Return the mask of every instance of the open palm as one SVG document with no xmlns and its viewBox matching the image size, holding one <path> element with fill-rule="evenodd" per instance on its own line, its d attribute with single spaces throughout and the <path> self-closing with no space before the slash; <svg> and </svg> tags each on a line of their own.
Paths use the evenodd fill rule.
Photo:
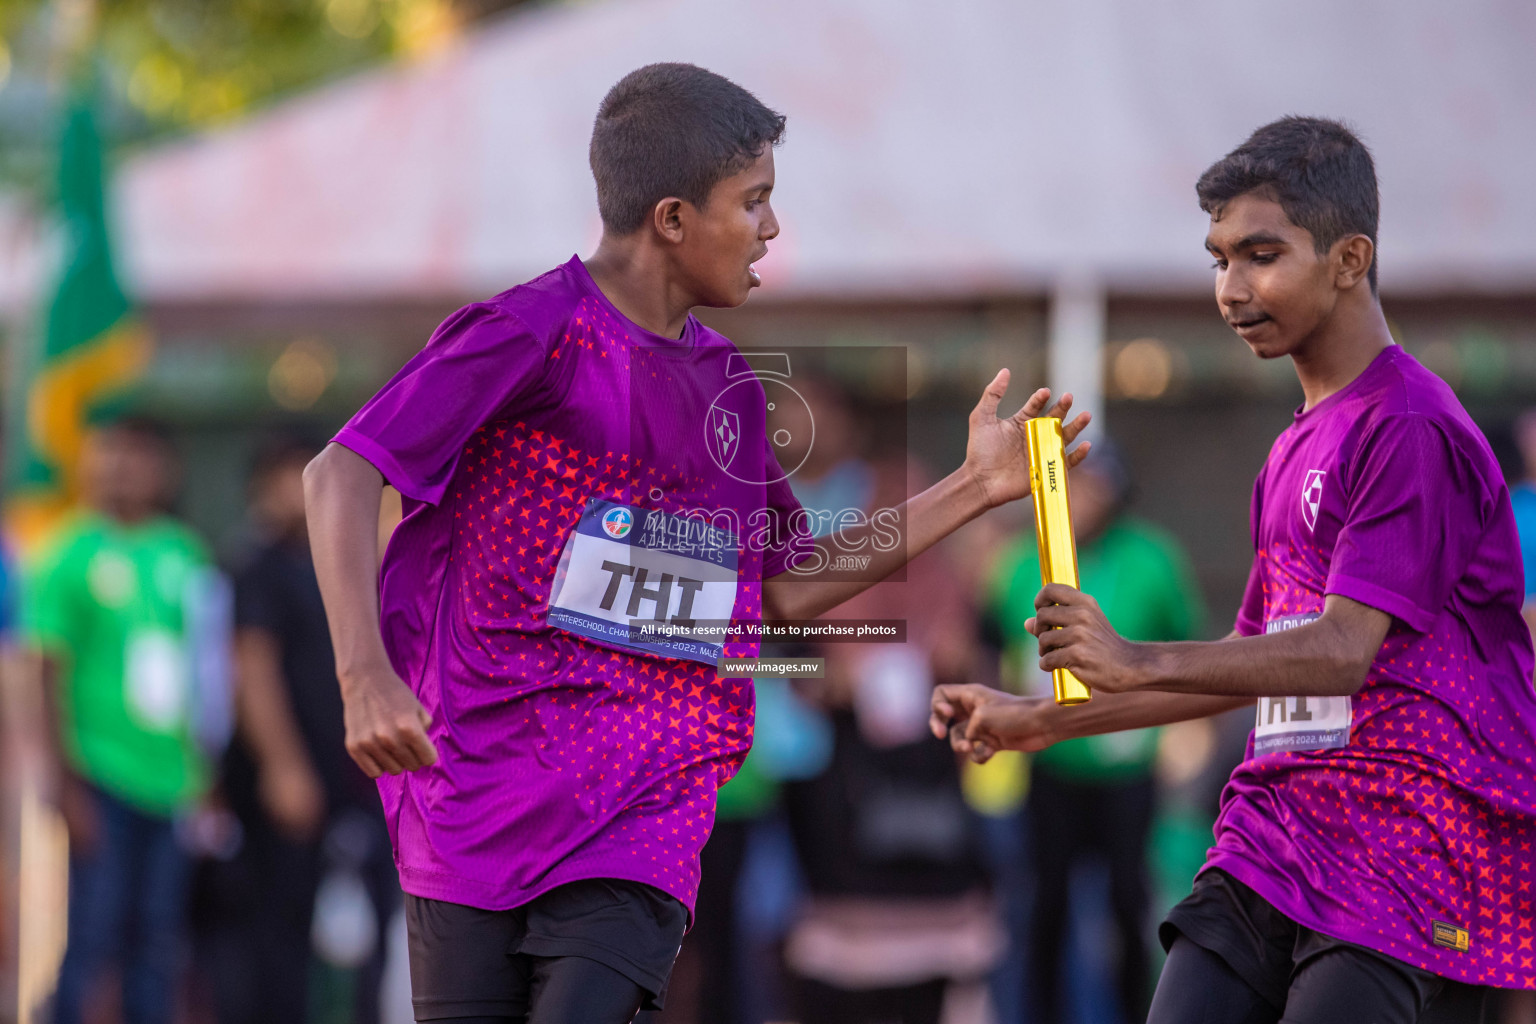
<svg viewBox="0 0 1536 1024">
<path fill-rule="evenodd" d="M 1090 414 L 1085 412 L 1070 422 L 1065 421 L 1072 405 L 1072 395 L 1066 392 L 1049 411 L 1044 411 L 1051 397 L 1050 389 L 1042 388 L 1034 392 L 1018 412 L 1007 418 L 998 418 L 997 409 L 1007 390 L 1011 372 L 1003 368 L 989 384 L 969 418 L 969 431 L 965 466 L 986 497 L 988 505 L 994 507 L 1030 494 L 1030 473 L 1026 421 L 1042 415 L 1062 419 L 1064 444 L 1071 445 L 1089 423 Z M 1067 455 L 1068 469 L 1079 464 L 1088 453 L 1091 443 L 1085 442 Z"/>
</svg>

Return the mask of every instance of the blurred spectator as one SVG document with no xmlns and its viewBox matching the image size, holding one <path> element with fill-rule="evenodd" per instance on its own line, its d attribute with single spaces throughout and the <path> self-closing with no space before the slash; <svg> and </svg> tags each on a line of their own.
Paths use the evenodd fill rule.
<svg viewBox="0 0 1536 1024">
<path fill-rule="evenodd" d="M 1159 730 L 1149 729 L 1075 739 L 1055 745 L 1035 756 L 1027 810 L 1036 875 L 1030 936 L 1032 992 L 1042 1024 L 1065 1020 L 1062 971 L 1074 867 L 1095 854 L 1108 862 L 1111 906 L 1118 947 L 1117 991 L 1121 1020 L 1143 1020 L 1150 997 L 1147 843 L 1154 810 L 1154 770 Z M 1120 634 L 1137 641 L 1178 641 L 1196 637 L 1203 617 L 1202 603 L 1188 560 L 1169 534 L 1125 514 L 1131 479 L 1112 442 L 1096 441 L 1093 456 L 1071 476 L 1071 498 L 1081 589 L 1094 597 Z M 1037 644 L 1023 628 L 1041 584 L 1036 538 L 1031 531 L 1018 537 L 1001 555 L 991 587 L 988 621 L 1002 640 L 1010 684 L 1036 692 L 1051 693 L 1051 676 L 1037 670 Z"/>
<path fill-rule="evenodd" d="M 782 831 L 781 783 L 819 775 L 831 760 L 832 730 L 824 716 L 797 694 L 784 678 L 755 679 L 756 713 L 753 746 L 737 775 L 719 790 L 715 826 L 702 854 L 701 879 L 694 926 L 685 938 L 669 990 L 667 1008 L 659 1017 L 662 1022 L 687 1021 L 697 1024 L 738 1024 L 780 1016 L 775 1011 L 783 1002 L 776 950 L 782 934 L 775 926 L 786 916 L 798 878 L 788 846 L 776 841 Z M 810 653 L 806 646 L 763 645 L 763 657 L 800 656 Z M 658 1019 L 655 1014 L 641 1013 L 638 1024 Z M 754 882 L 743 900 L 743 880 Z"/>
<path fill-rule="evenodd" d="M 304 513 L 302 471 L 319 446 L 287 438 L 270 443 L 257 456 L 250 483 L 251 514 L 260 539 L 235 576 L 235 664 L 238 687 L 238 729 L 223 764 L 222 790 L 243 836 L 237 852 L 227 861 L 208 864 L 200 890 L 203 969 L 210 975 L 219 1024 L 303 1024 L 314 1015 L 313 995 L 335 987 L 315 983 L 327 971 L 351 977 L 340 1008 L 326 1017 L 372 1024 L 379 1018 L 379 989 L 385 953 L 380 934 L 400 897 L 376 788 L 345 752 L 343 710 L 325 615 L 309 552 Z M 317 946 L 324 962 L 314 962 Z"/>
<path fill-rule="evenodd" d="M 0 539 L 0 648 L 8 647 L 11 641 L 16 616 L 15 592 L 13 564 L 8 547 Z"/>
<path fill-rule="evenodd" d="M 1511 499 L 1516 518 L 1522 553 L 1526 593 L 1525 610 L 1526 618 L 1536 632 L 1536 410 L 1528 410 L 1516 420 L 1514 432 L 1523 467 L 1524 477 L 1511 487 Z"/>
<path fill-rule="evenodd" d="M 177 817 L 203 796 L 210 777 L 209 758 L 198 740 L 205 713 L 219 704 L 205 654 L 228 643 L 216 635 L 217 579 L 201 541 L 165 513 L 176 467 L 167 434 L 147 420 L 125 419 L 92 432 L 83 452 L 81 471 L 87 506 L 52 538 L 29 576 L 22 607 L 24 637 L 43 654 L 44 700 L 57 777 L 57 799 L 69 832 L 68 940 L 53 1010 L 57 1024 L 79 1024 L 100 983 L 115 973 L 121 980 L 121 1004 L 126 1024 L 160 1024 L 171 1019 L 181 962 L 189 859 L 178 840 Z"/>
<path fill-rule="evenodd" d="M 14 564 L 4 538 L 0 536 L 0 765 L 4 766 L 4 778 L 0 782 L 0 878 L 0 965 L 1 984 L 11 982 L 9 966 L 18 962 L 16 939 L 19 922 L 18 891 L 20 834 L 18 806 L 23 763 L 18 746 L 20 727 L 18 719 L 20 665 L 14 655 L 14 635 L 16 620 L 16 585 Z"/>
<path fill-rule="evenodd" d="M 786 962 L 795 980 L 796 1009 L 802 1024 L 877 1022 L 937 1022 L 953 982 L 981 982 L 1000 958 L 1007 941 L 988 890 L 978 823 L 962 797 L 959 767 L 947 745 L 926 732 L 923 710 L 935 683 L 966 679 L 972 614 L 942 551 L 934 549 L 908 564 L 906 583 L 881 583 L 843 607 L 840 618 L 907 620 L 907 643 L 824 645 L 827 676 L 813 690 L 833 722 L 831 766 L 816 777 L 785 785 L 785 802 L 808 896 L 786 943 Z"/>
<path fill-rule="evenodd" d="M 926 711 L 932 687 L 938 682 L 968 679 L 975 614 L 944 551 L 933 549 L 907 565 L 905 581 L 879 584 L 838 608 L 838 619 L 899 619 L 908 623 L 904 644 L 827 644 L 810 653 L 826 657 L 826 678 L 806 681 L 803 691 L 824 709 L 832 723 L 831 762 L 814 777 L 784 784 L 784 802 L 807 893 L 784 945 L 797 1017 L 802 1024 L 900 1021 L 909 1024 L 938 1021 L 952 982 L 981 982 L 996 963 L 1007 943 L 987 888 L 978 824 L 961 795 L 959 766 L 947 745 L 926 732 Z M 813 436 L 807 425 L 792 421 L 807 410 L 781 402 L 771 423 L 794 439 L 779 456 L 783 465 L 804 465 L 789 482 L 823 534 L 844 509 L 866 513 L 899 503 L 906 495 L 904 466 L 898 462 L 880 469 L 859 458 L 855 425 L 843 396 L 826 384 L 796 382 L 815 418 L 814 445 L 807 454 L 795 448 Z"/>
</svg>

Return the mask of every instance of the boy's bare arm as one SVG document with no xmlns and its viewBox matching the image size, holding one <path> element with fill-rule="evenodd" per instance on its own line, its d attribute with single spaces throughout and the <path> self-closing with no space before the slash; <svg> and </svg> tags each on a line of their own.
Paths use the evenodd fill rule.
<svg viewBox="0 0 1536 1024">
<path fill-rule="evenodd" d="M 435 762 L 438 754 L 424 731 L 431 719 L 412 692 L 393 670 L 380 634 L 378 594 L 378 519 L 384 479 L 371 463 L 344 447 L 331 443 L 306 467 L 304 478 L 307 525 L 316 572 L 326 610 L 344 704 L 348 752 L 370 777 L 412 770 Z"/>
<path fill-rule="evenodd" d="M 247 626 L 236 630 L 234 655 L 237 725 L 242 739 L 254 755 L 259 775 L 259 793 L 264 807 L 279 829 L 289 836 L 301 840 L 312 838 L 322 822 L 326 811 L 325 793 L 305 745 L 284 685 L 279 639 L 268 629 Z"/>
<path fill-rule="evenodd" d="M 1250 698 L 1147 692 L 1127 694 L 1095 694 L 1091 703 L 1069 706 L 1057 705 L 1051 697 L 1026 697 L 1012 695 L 977 684 L 937 686 L 932 699 L 930 726 L 937 738 L 949 738 L 954 749 L 981 763 L 1003 748 L 1035 752 L 1063 740 L 1203 718 L 1250 704 Z"/>
<path fill-rule="evenodd" d="M 874 544 L 876 529 L 870 522 L 816 542 L 825 558 L 817 563 L 826 565 L 839 549 L 871 553 L 871 563 L 856 579 L 817 579 L 815 575 L 786 571 L 763 582 L 763 617 L 769 620 L 813 619 L 863 591 L 988 509 L 1029 495 L 1030 472 L 1025 421 L 1043 415 L 1062 418 L 1065 442 L 1070 444 L 1088 424 L 1088 414 L 1066 423 L 1073 400 L 1068 393 L 1046 413 L 1051 391 L 1039 388 L 1013 417 L 999 418 L 996 411 L 1007 389 L 1009 371 L 1003 370 L 993 379 L 970 416 L 966 459 L 960 468 L 899 507 L 897 521 L 904 524 L 904 542 L 884 552 Z M 1086 456 L 1089 445 L 1085 443 L 1068 456 L 1068 466 L 1075 466 Z"/>
<path fill-rule="evenodd" d="M 1036 615 L 1025 626 L 1039 638 L 1042 671 L 1066 667 L 1097 692 L 1165 691 L 1174 694 L 1228 696 L 1249 699 L 1266 696 L 1350 696 L 1361 687 L 1392 623 L 1389 614 L 1336 594 L 1327 595 L 1321 617 L 1296 628 L 1260 636 L 1234 637 L 1213 643 L 1132 643 L 1117 635 L 1091 596 L 1060 584 L 1044 587 L 1036 599 Z"/>
</svg>

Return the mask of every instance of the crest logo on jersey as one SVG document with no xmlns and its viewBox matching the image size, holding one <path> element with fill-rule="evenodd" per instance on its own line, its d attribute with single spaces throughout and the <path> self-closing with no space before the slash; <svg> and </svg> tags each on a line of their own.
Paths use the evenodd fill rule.
<svg viewBox="0 0 1536 1024">
<path fill-rule="evenodd" d="M 604 514 L 602 521 L 603 528 L 607 534 L 615 539 L 622 539 L 630 533 L 634 524 L 634 514 L 626 507 L 614 507 Z"/>
<path fill-rule="evenodd" d="M 736 413 L 713 404 L 709 411 L 709 431 L 712 455 L 719 466 L 728 470 L 737 451 L 740 435 L 740 423 Z"/>
<path fill-rule="evenodd" d="M 1326 471 L 1313 469 L 1308 471 L 1301 492 L 1301 501 L 1303 517 L 1309 528 L 1315 530 L 1316 522 L 1321 500 Z"/>
</svg>

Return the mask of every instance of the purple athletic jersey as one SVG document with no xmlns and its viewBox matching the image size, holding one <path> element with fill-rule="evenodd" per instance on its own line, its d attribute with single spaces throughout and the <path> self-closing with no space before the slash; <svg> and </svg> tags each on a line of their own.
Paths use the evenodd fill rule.
<svg viewBox="0 0 1536 1024">
<path fill-rule="evenodd" d="M 1252 512 L 1255 559 L 1236 629 L 1245 636 L 1291 628 L 1320 616 L 1327 593 L 1341 595 L 1389 613 L 1394 621 L 1361 689 L 1352 698 L 1260 698 L 1249 752 L 1226 788 L 1207 866 L 1230 872 L 1300 924 L 1456 980 L 1502 987 L 1536 988 L 1536 708 L 1531 637 L 1519 613 L 1525 588 L 1508 490 L 1488 445 L 1448 387 L 1400 348 L 1392 345 L 1346 388 L 1303 413 L 1280 435 L 1255 485 Z"/>
<path fill-rule="evenodd" d="M 716 679 L 715 656 L 755 656 L 740 626 L 760 617 L 761 580 L 785 570 L 807 546 L 795 501 L 766 439 L 763 389 L 729 341 L 690 317 L 680 341 L 650 334 L 620 315 L 575 258 L 540 278 L 457 312 L 334 439 L 371 462 L 403 494 L 405 516 L 389 543 L 381 571 L 381 625 L 391 662 L 430 713 L 438 763 L 378 781 L 404 890 L 415 895 L 489 909 L 513 908 L 567 881 L 605 877 L 647 882 L 693 907 L 700 850 L 712 827 L 717 787 L 733 775 L 751 743 L 754 695 L 749 679 Z M 707 627 L 737 624 L 728 641 Z"/>
</svg>

